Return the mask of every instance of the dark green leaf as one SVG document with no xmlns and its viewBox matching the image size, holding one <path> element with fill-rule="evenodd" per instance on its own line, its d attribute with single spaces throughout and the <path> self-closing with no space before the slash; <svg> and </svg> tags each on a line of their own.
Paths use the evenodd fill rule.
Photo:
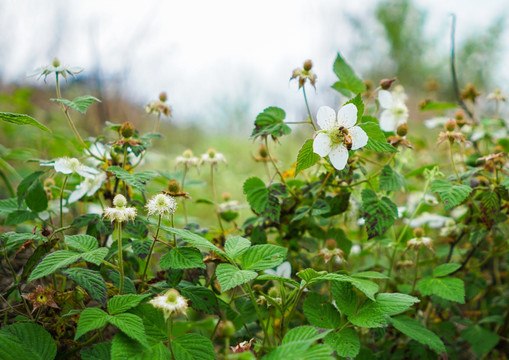
<svg viewBox="0 0 509 360">
<path fill-rule="evenodd" d="M 397 152 L 398 150 L 391 145 L 387 143 L 385 136 L 377 123 L 369 121 L 367 122 L 363 122 L 358 125 L 365 131 L 368 137 L 368 142 L 365 148 L 378 152 Z"/>
<path fill-rule="evenodd" d="M 448 210 L 462 203 L 468 196 L 472 190 L 471 186 L 460 184 L 453 185 L 447 181 L 441 179 L 437 179 L 432 182 L 431 187 L 431 191 L 438 193 L 444 204 L 445 209 Z"/>
<path fill-rule="evenodd" d="M 391 319 L 392 324 L 395 328 L 411 338 L 417 341 L 422 344 L 427 345 L 434 351 L 439 355 L 447 352 L 443 343 L 437 335 L 423 327 L 422 324 L 415 320 L 405 316 L 399 316 Z"/>
<path fill-rule="evenodd" d="M 112 166 L 107 169 L 108 172 L 112 172 L 117 178 L 123 180 L 129 185 L 135 188 L 141 192 L 145 192 L 145 188 L 146 184 L 153 180 L 157 175 L 154 171 L 142 171 L 132 174 L 125 170 L 117 166 Z"/>
<path fill-rule="evenodd" d="M 339 313 L 333 305 L 325 300 L 321 295 L 314 293 L 309 293 L 303 305 L 303 309 L 304 313 L 311 324 L 320 328 L 329 329 L 334 329 L 338 328 L 341 324 L 341 317 Z"/>
<path fill-rule="evenodd" d="M 286 116 L 285 112 L 281 109 L 276 107 L 268 107 L 261 113 L 257 117 L 255 121 L 255 127 L 251 135 L 253 138 L 270 136 L 275 137 L 280 137 L 284 135 L 288 135 L 291 131 L 290 127 L 283 122 Z"/>
<path fill-rule="evenodd" d="M 368 235 L 368 239 L 380 236 L 384 234 L 398 217 L 397 206 L 388 198 L 383 196 L 381 200 L 379 200 L 375 192 L 369 189 L 364 189 L 361 194 L 362 200 L 362 205 L 363 217 L 365 220 L 366 228 Z"/>
<path fill-rule="evenodd" d="M 197 249 L 193 247 L 175 247 L 163 256 L 160 261 L 160 265 L 163 270 L 170 268 L 173 269 L 182 269 L 201 268 L 205 269 L 206 267 L 203 261 L 203 256 L 201 252 Z"/>
<path fill-rule="evenodd" d="M 86 290 L 92 299 L 99 301 L 104 305 L 106 304 L 107 296 L 107 288 L 106 284 L 104 280 L 98 271 L 82 268 L 70 268 L 64 271 L 64 272 L 68 277 Z"/>
</svg>

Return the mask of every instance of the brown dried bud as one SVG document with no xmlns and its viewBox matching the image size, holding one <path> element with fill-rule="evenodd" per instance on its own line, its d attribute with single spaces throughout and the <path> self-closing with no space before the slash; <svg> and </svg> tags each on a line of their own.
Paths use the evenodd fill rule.
<svg viewBox="0 0 509 360">
<path fill-rule="evenodd" d="M 311 70 L 313 65 L 311 60 L 307 60 L 305 61 L 303 66 L 305 71 L 309 71 Z"/>
<path fill-rule="evenodd" d="M 403 123 L 397 127 L 397 135 L 402 137 L 407 135 L 408 131 L 408 127 L 407 124 Z"/>
<path fill-rule="evenodd" d="M 476 98 L 480 95 L 480 92 L 478 92 L 474 84 L 472 83 L 468 83 L 465 88 L 462 92 L 461 94 L 461 98 L 465 100 L 469 100 L 473 102 L 475 102 Z"/>
<path fill-rule="evenodd" d="M 162 102 L 165 102 L 167 100 L 167 96 L 166 92 L 161 92 L 159 96 L 159 100 Z"/>
<path fill-rule="evenodd" d="M 132 137 L 135 133 L 135 127 L 129 122 L 125 122 L 120 128 L 119 132 L 124 138 L 128 138 Z"/>
<path fill-rule="evenodd" d="M 46 237 L 50 236 L 52 232 L 51 229 L 47 228 L 43 228 L 41 232 L 42 235 Z"/>
<path fill-rule="evenodd" d="M 398 79 L 394 78 L 391 78 L 393 79 L 384 79 L 380 80 L 379 85 L 383 90 L 389 90 L 394 82 Z"/>
<path fill-rule="evenodd" d="M 420 227 L 419 227 L 415 229 L 414 229 L 413 233 L 416 238 L 422 238 L 425 234 L 424 230 Z"/>
<path fill-rule="evenodd" d="M 337 244 L 336 240 L 332 239 L 327 239 L 325 243 L 325 248 L 327 248 L 329 250 L 333 250 L 337 248 Z"/>
<path fill-rule="evenodd" d="M 456 121 L 454 119 L 451 119 L 447 120 L 444 126 L 445 130 L 446 130 L 450 132 L 454 131 L 456 127 Z"/>
</svg>

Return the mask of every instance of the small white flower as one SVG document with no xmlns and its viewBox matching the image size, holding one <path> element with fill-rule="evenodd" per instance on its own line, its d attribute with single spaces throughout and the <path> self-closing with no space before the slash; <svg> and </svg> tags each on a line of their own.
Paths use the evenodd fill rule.
<svg viewBox="0 0 509 360">
<path fill-rule="evenodd" d="M 265 273 L 268 274 L 277 276 L 290 279 L 291 277 L 292 268 L 290 262 L 286 261 L 285 261 L 275 269 L 276 270 L 272 269 L 265 270 Z"/>
<path fill-rule="evenodd" d="M 163 295 L 157 296 L 148 302 L 156 308 L 160 309 L 163 311 L 166 321 L 173 313 L 178 314 L 186 315 L 188 307 L 187 299 L 180 295 L 180 293 L 175 289 L 170 289 Z"/>
<path fill-rule="evenodd" d="M 358 149 L 366 145 L 368 141 L 368 137 L 364 130 L 355 124 L 357 120 L 357 109 L 354 104 L 350 103 L 341 108 L 337 113 L 331 108 L 327 106 L 320 107 L 317 114 L 317 122 L 321 129 L 315 136 L 313 144 L 313 151 L 322 157 L 328 156 L 333 166 L 338 170 L 344 169 L 348 160 L 348 151 Z"/>
<path fill-rule="evenodd" d="M 385 131 L 390 132 L 394 132 L 398 126 L 407 122 L 408 116 L 408 109 L 405 104 L 406 96 L 403 91 L 395 91 L 392 93 L 386 90 L 379 90 L 378 98 L 380 105 L 383 109 L 380 119 L 380 128 Z"/>
<path fill-rule="evenodd" d="M 245 206 L 240 203 L 239 201 L 235 200 L 232 200 L 218 204 L 218 210 L 220 213 L 225 212 L 236 212 L 245 207 Z"/>
<path fill-rule="evenodd" d="M 132 207 L 126 207 L 127 201 L 124 196 L 119 194 L 114 197 L 113 204 L 116 207 L 110 208 L 106 208 L 104 211 L 104 217 L 108 219 L 112 222 L 120 223 L 135 219 L 137 213 L 136 208 Z"/>
<path fill-rule="evenodd" d="M 197 157 L 193 156 L 193 152 L 192 151 L 188 149 L 181 155 L 183 156 L 177 156 L 176 160 L 177 164 L 177 166 L 179 165 L 183 165 L 188 168 L 190 168 L 194 166 L 198 166 L 200 160 Z"/>
<path fill-rule="evenodd" d="M 415 228 L 420 227 L 424 225 L 428 225 L 431 228 L 435 229 L 443 227 L 446 221 L 450 219 L 449 217 L 441 216 L 441 215 L 424 212 L 418 217 L 410 221 L 409 225 L 411 228 Z"/>
<path fill-rule="evenodd" d="M 99 175 L 99 171 L 95 169 L 88 166 L 84 165 L 76 158 L 62 157 L 63 158 L 58 158 L 50 162 L 41 162 L 40 165 L 43 166 L 52 166 L 56 172 L 59 172 L 68 175 L 74 173 L 76 173 L 83 177 L 88 178 L 93 180 L 98 173 Z"/>
<path fill-rule="evenodd" d="M 73 203 L 85 196 L 89 197 L 95 194 L 99 190 L 106 179 L 106 173 L 100 173 L 93 178 L 95 179 L 86 178 L 84 182 L 80 183 L 70 195 L 67 202 L 68 204 Z"/>
<path fill-rule="evenodd" d="M 150 199 L 146 206 L 149 216 L 156 214 L 160 216 L 169 215 L 174 214 L 177 208 L 177 204 L 176 200 L 172 197 L 168 195 L 164 194 L 157 194 Z"/>
<path fill-rule="evenodd" d="M 351 255 L 357 255 L 361 253 L 362 249 L 360 245 L 356 244 L 355 244 L 351 247 L 350 254 Z"/>
<path fill-rule="evenodd" d="M 424 246 L 430 250 L 433 251 L 433 241 L 431 238 L 427 237 L 417 237 L 410 239 L 407 243 L 407 248 L 413 247 L 415 248 L 419 248 L 423 246 Z"/>
<path fill-rule="evenodd" d="M 67 79 L 67 75 L 75 76 L 77 74 L 81 73 L 84 69 L 80 67 L 72 66 L 61 65 L 59 61 L 55 59 L 52 64 L 40 67 L 36 69 L 31 73 L 27 74 L 28 77 L 37 76 L 38 74 L 40 79 L 43 75 L 45 80 L 48 75 L 53 73 L 57 74 Z"/>
<path fill-rule="evenodd" d="M 226 159 L 223 154 L 217 152 L 213 149 L 209 149 L 206 153 L 201 156 L 200 163 L 207 162 L 211 164 L 212 165 L 216 165 L 221 162 L 227 163 Z"/>
<path fill-rule="evenodd" d="M 433 129 L 438 127 L 443 128 L 443 127 L 445 124 L 450 118 L 451 117 L 435 117 L 425 120 L 424 123 L 425 127 L 429 129 Z"/>
</svg>

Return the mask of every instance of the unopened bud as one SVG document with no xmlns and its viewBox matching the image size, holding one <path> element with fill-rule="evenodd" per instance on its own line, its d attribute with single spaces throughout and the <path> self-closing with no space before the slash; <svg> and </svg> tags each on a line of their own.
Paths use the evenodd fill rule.
<svg viewBox="0 0 509 360">
<path fill-rule="evenodd" d="M 456 121 L 454 119 L 450 119 L 448 120 L 447 120 L 444 126 L 447 131 L 451 132 L 455 130 L 456 126 Z"/>
<path fill-rule="evenodd" d="M 43 228 L 41 232 L 41 233 L 44 237 L 48 237 L 52 233 L 51 229 L 45 228 Z"/>
<path fill-rule="evenodd" d="M 268 295 L 273 298 L 279 297 L 280 293 L 279 295 L 279 290 L 275 287 L 271 287 L 268 292 Z"/>
<path fill-rule="evenodd" d="M 59 67 L 60 65 L 60 60 L 59 62 L 58 58 L 54 58 L 53 62 L 52 63 L 53 66 L 55 67 Z"/>
<path fill-rule="evenodd" d="M 397 135 L 402 137 L 407 135 L 408 131 L 408 127 L 406 123 L 399 125 L 397 128 Z"/>
<path fill-rule="evenodd" d="M 268 156 L 268 154 L 267 149 L 265 145 L 261 145 L 258 150 L 259 156 L 262 158 L 267 158 Z"/>
<path fill-rule="evenodd" d="M 380 87 L 384 90 L 389 90 L 394 82 L 398 79 L 394 78 L 391 78 L 393 79 L 382 79 L 379 84 Z"/>
<path fill-rule="evenodd" d="M 179 183 L 177 180 L 173 179 L 168 184 L 168 191 L 171 193 L 179 193 L 181 190 Z"/>
<path fill-rule="evenodd" d="M 311 60 L 307 60 L 304 62 L 304 66 L 303 66 L 305 71 L 309 71 L 311 70 L 313 65 Z"/>
<path fill-rule="evenodd" d="M 192 151 L 193 150 L 188 149 L 183 152 L 183 157 L 188 158 L 194 157 L 192 156 L 194 155 Z"/>
<path fill-rule="evenodd" d="M 135 129 L 133 125 L 129 122 L 125 122 L 120 128 L 120 133 L 124 138 L 128 138 L 132 137 L 135 133 Z"/>
<path fill-rule="evenodd" d="M 414 229 L 413 233 L 416 238 L 422 238 L 425 234 L 424 230 L 420 227 L 419 227 L 415 229 Z"/>
<path fill-rule="evenodd" d="M 231 193 L 227 192 L 224 192 L 222 195 L 222 200 L 225 201 L 229 201 L 233 198 L 232 197 Z"/>
<path fill-rule="evenodd" d="M 216 153 L 216 150 L 212 148 L 210 148 L 207 152 L 207 153 L 209 157 L 210 158 L 214 158 Z"/>
<path fill-rule="evenodd" d="M 236 330 L 235 326 L 232 321 L 228 320 L 227 320 L 220 322 L 220 323 L 218 327 L 218 332 L 219 336 L 224 338 L 228 338 L 233 336 Z"/>
<path fill-rule="evenodd" d="M 337 244 L 336 240 L 332 239 L 327 239 L 325 243 L 325 247 L 329 250 L 333 250 L 337 248 Z"/>
<path fill-rule="evenodd" d="M 159 100 L 162 102 L 165 102 L 167 100 L 167 96 L 166 92 L 161 92 L 159 96 Z"/>
</svg>

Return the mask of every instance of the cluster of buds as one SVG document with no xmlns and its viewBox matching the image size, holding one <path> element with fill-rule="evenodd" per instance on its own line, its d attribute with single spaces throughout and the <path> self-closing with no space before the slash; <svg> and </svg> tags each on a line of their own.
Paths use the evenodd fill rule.
<svg viewBox="0 0 509 360">
<path fill-rule="evenodd" d="M 441 132 L 438 137 L 438 145 L 447 140 L 452 144 L 456 143 L 463 144 L 469 143 L 466 139 L 464 134 L 458 131 L 456 131 L 457 127 L 457 123 L 455 119 L 450 119 L 445 122 L 444 127 L 445 131 Z"/>
<path fill-rule="evenodd" d="M 148 103 L 145 107 L 145 111 L 149 114 L 155 114 L 164 115 L 168 117 L 170 116 L 171 112 L 171 108 L 170 106 L 166 104 L 167 96 L 166 92 L 162 92 L 159 96 L 159 101 L 155 101 Z"/>
<path fill-rule="evenodd" d="M 332 239 L 328 239 L 325 243 L 325 247 L 319 251 L 318 255 L 324 259 L 325 263 L 328 263 L 333 257 L 337 263 L 341 263 L 344 259 L 344 252 L 340 249 L 337 247 L 337 243 L 336 240 Z"/>
<path fill-rule="evenodd" d="M 415 237 L 411 239 L 407 242 L 407 249 L 410 248 L 420 249 L 423 246 L 427 248 L 431 251 L 433 252 L 433 240 L 428 237 L 424 237 L 425 233 L 423 229 L 419 227 L 419 228 L 414 229 L 414 235 Z"/>
<path fill-rule="evenodd" d="M 306 60 L 304 63 L 303 68 L 297 68 L 293 70 L 292 76 L 290 80 L 297 79 L 298 79 L 299 85 L 299 89 L 303 87 L 308 79 L 309 81 L 314 88 L 316 88 L 316 85 L 315 87 L 317 76 L 311 70 L 313 65 L 311 60 Z"/>
</svg>

